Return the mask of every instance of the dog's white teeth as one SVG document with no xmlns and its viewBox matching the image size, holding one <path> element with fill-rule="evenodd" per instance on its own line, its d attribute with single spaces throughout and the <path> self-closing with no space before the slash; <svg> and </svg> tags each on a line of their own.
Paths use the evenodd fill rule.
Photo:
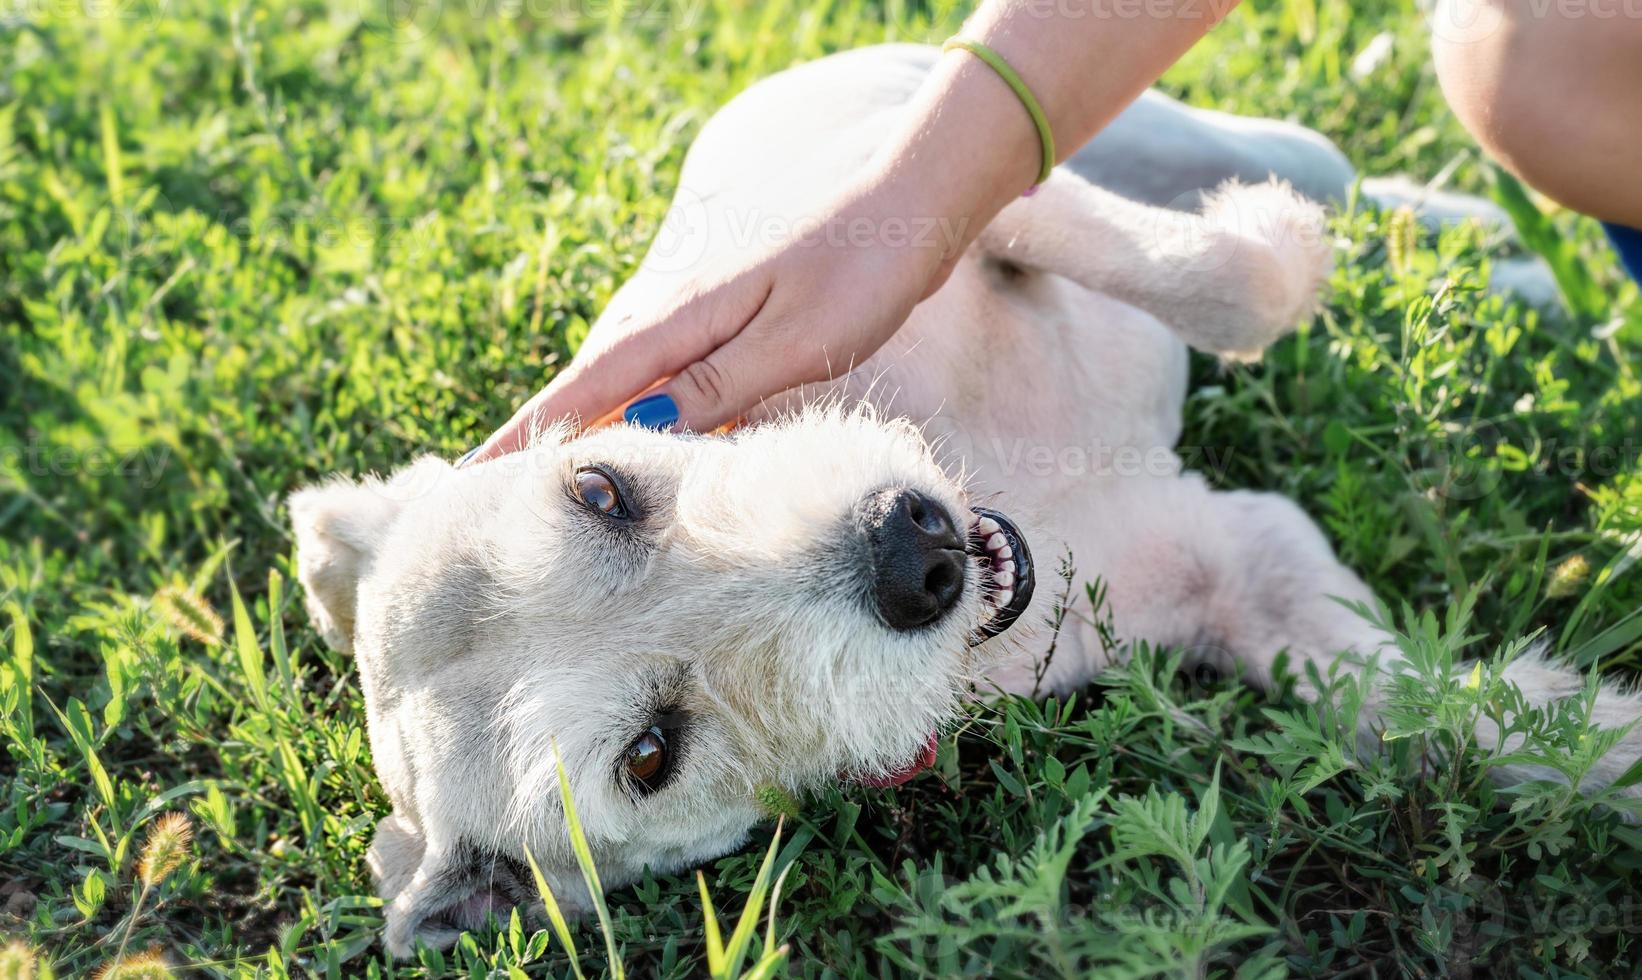
<svg viewBox="0 0 1642 980">
<path fill-rule="evenodd" d="M 981 517 L 974 526 L 985 551 L 982 567 L 991 588 L 983 591 L 983 602 L 986 612 L 985 617 L 988 621 L 996 619 L 1014 599 L 1017 567 L 1009 541 L 998 521 L 989 517 Z"/>
</svg>

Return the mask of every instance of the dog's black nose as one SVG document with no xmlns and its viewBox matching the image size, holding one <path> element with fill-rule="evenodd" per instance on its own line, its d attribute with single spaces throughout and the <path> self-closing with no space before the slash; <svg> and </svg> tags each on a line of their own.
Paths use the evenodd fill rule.
<svg viewBox="0 0 1642 980">
<path fill-rule="evenodd" d="M 898 630 L 908 630 L 933 622 L 954 604 L 962 594 L 966 560 L 965 541 L 946 510 L 925 495 L 906 489 L 886 489 L 867 496 L 858 509 L 858 520 L 865 533 L 870 551 L 873 594 L 878 613 L 887 625 Z"/>
</svg>

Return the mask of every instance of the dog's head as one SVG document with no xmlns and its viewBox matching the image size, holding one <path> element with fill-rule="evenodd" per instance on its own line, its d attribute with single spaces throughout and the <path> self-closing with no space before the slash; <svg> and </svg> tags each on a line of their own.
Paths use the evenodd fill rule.
<svg viewBox="0 0 1642 980">
<path fill-rule="evenodd" d="M 903 781 L 932 760 L 935 730 L 951 717 L 972 673 L 973 646 L 1013 624 L 1031 599 L 1031 562 L 1019 533 L 1003 515 L 973 509 L 909 423 L 879 421 L 864 411 L 816 411 L 726 438 L 674 436 L 621 426 L 573 438 L 545 438 L 525 452 L 461 470 L 427 457 L 385 481 L 332 482 L 297 493 L 290 502 L 310 611 L 328 642 L 358 654 L 376 768 L 396 811 L 379 828 L 370 861 L 388 905 L 387 944 L 401 954 L 421 939 L 437 944 L 534 894 L 522 860 L 528 846 L 562 901 L 585 901 L 562 813 L 555 750 L 562 760 L 603 882 L 612 885 L 710 859 L 738 846 L 763 813 L 756 797 L 767 783 L 798 792 L 842 776 L 881 785 Z"/>
</svg>

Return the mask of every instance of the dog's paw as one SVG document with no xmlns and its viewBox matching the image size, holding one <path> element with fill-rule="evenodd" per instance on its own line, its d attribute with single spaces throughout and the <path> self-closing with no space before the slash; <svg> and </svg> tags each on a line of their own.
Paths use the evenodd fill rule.
<svg viewBox="0 0 1642 980">
<path fill-rule="evenodd" d="M 1221 353 L 1231 359 L 1251 359 L 1315 312 L 1332 264 L 1332 248 L 1323 207 L 1295 192 L 1286 182 L 1274 181 L 1253 185 L 1229 183 L 1207 197 L 1200 218 L 1207 234 L 1217 236 L 1217 250 L 1228 259 L 1224 268 L 1230 275 L 1227 287 L 1239 291 L 1234 306 L 1242 307 L 1247 315 L 1222 325 Z"/>
</svg>

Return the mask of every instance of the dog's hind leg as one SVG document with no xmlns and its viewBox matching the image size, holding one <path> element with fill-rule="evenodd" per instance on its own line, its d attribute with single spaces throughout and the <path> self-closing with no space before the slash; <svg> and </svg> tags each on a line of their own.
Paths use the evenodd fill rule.
<svg viewBox="0 0 1642 980">
<path fill-rule="evenodd" d="M 1107 579 L 1107 595 L 1119 637 L 1183 649 L 1195 670 L 1209 665 L 1211 674 L 1236 673 L 1253 685 L 1271 688 L 1278 655 L 1286 652 L 1304 697 L 1316 694 L 1304 678 L 1304 662 L 1313 662 L 1324 677 L 1342 654 L 1380 659 L 1380 684 L 1404 657 L 1391 636 L 1348 605 L 1374 606 L 1369 588 L 1336 558 L 1321 531 L 1295 503 L 1277 494 L 1244 491 L 1212 492 L 1200 477 L 1192 475 L 1172 480 L 1136 480 L 1112 490 L 1123 497 L 1110 511 L 1123 517 L 1101 522 L 1094 532 L 1102 538 L 1102 558 L 1116 574 Z M 1533 706 L 1544 707 L 1581 694 L 1586 681 L 1577 671 L 1534 653 L 1513 659 L 1503 673 Z M 1605 729 L 1623 728 L 1642 718 L 1642 695 L 1605 682 L 1597 693 L 1591 719 Z M 1610 784 L 1642 756 L 1642 731 L 1633 730 L 1598 763 L 1582 787 L 1589 790 Z M 1493 769 L 1494 780 L 1504 785 L 1559 777 L 1549 768 L 1518 764 Z M 1366 744 L 1371 744 L 1384 695 L 1371 691 L 1363 717 Z M 1478 726 L 1477 742 L 1487 750 L 1499 747 L 1499 731 L 1485 719 Z M 1642 795 L 1641 786 L 1627 790 L 1627 795 Z"/>
<path fill-rule="evenodd" d="M 1599 689 L 1591 709 L 1591 721 L 1607 731 L 1633 726 L 1616 747 L 1597 760 L 1581 787 L 1588 790 L 1610 785 L 1642 756 L 1642 692 L 1605 681 Z M 1586 679 L 1570 666 L 1554 661 L 1538 651 L 1531 651 L 1510 662 L 1503 675 L 1519 688 L 1528 702 L 1535 705 L 1545 705 L 1582 695 Z M 1553 770 L 1526 764 L 1505 766 L 1506 782 L 1514 783 L 1532 779 L 1561 779 Z M 1499 732 L 1486 722 L 1478 731 L 1478 742 L 1489 749 L 1499 747 Z M 1628 797 L 1642 797 L 1642 785 L 1633 785 L 1623 792 Z M 1506 746 L 1507 750 L 1517 748 L 1521 738 L 1515 737 Z"/>
<path fill-rule="evenodd" d="M 1331 246 L 1322 209 L 1283 184 L 1229 185 L 1210 196 L 1201 215 L 1142 205 L 1097 187 L 1064 170 L 1058 170 L 1035 193 L 1008 205 L 979 237 L 979 248 L 988 256 L 1021 268 L 1054 273 L 1150 312 L 1194 348 L 1235 357 L 1253 356 L 1313 312 L 1331 263 Z"/>
<path fill-rule="evenodd" d="M 1096 520 L 1103 569 L 1079 568 L 1081 574 L 1102 573 L 1119 638 L 1185 649 L 1191 656 L 1261 687 L 1271 687 L 1277 655 L 1286 653 L 1298 675 L 1307 660 L 1324 672 L 1343 653 L 1396 658 L 1390 637 L 1347 605 L 1374 603 L 1369 587 L 1337 559 L 1321 531 L 1294 502 L 1278 494 L 1245 491 L 1213 492 L 1200 476 L 1189 474 L 1180 478 L 1128 480 L 1111 489 L 1122 500 L 1102 500 L 1101 511 L 1114 517 Z"/>
</svg>

